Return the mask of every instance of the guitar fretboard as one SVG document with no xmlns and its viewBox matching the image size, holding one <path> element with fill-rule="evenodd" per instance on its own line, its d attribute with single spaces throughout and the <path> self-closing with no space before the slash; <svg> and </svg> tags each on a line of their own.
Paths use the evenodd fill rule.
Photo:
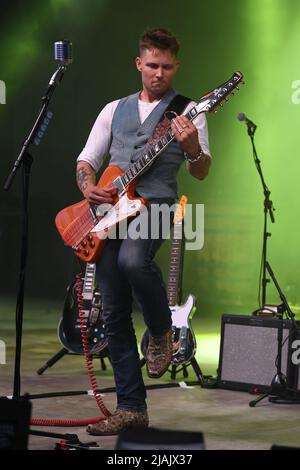
<svg viewBox="0 0 300 470">
<path fill-rule="evenodd" d="M 170 127 L 163 137 L 160 138 L 157 143 L 148 147 L 143 154 L 139 157 L 137 161 L 130 165 L 128 169 L 124 173 L 121 177 L 122 182 L 125 187 L 129 185 L 132 181 L 150 166 L 158 155 L 164 150 L 175 137 L 171 127 Z M 194 107 L 184 115 L 191 121 L 202 111 L 198 111 L 196 107 Z"/>
<path fill-rule="evenodd" d="M 167 292 L 169 305 L 173 306 L 181 303 L 182 278 L 183 258 L 183 248 L 184 244 L 183 229 L 183 221 L 174 224 L 174 231 L 171 252 Z"/>
<path fill-rule="evenodd" d="M 94 263 L 88 263 L 86 264 L 86 268 L 83 286 L 83 297 L 86 298 L 90 298 L 90 296 L 93 296 L 95 278 L 96 268 L 96 264 Z"/>
<path fill-rule="evenodd" d="M 138 176 L 148 168 L 159 154 L 164 150 L 175 137 L 170 126 L 168 130 L 155 144 L 149 146 L 137 160 L 137 161 L 130 165 L 123 175 L 117 178 L 115 182 L 120 179 L 120 185 L 116 184 L 121 194 L 127 186 Z M 214 110 L 216 113 L 216 107 L 231 93 L 234 88 L 237 88 L 238 83 L 242 80 L 243 76 L 240 72 L 235 72 L 231 78 L 231 79 L 216 88 L 211 92 L 202 97 L 198 103 L 184 115 L 191 121 L 197 117 L 201 112 L 210 112 Z"/>
</svg>

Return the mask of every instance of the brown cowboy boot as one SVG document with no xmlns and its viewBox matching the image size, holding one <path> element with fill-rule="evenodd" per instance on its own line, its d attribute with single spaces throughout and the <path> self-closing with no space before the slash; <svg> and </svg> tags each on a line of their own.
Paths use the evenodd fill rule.
<svg viewBox="0 0 300 470">
<path fill-rule="evenodd" d="M 106 419 L 102 420 L 95 424 L 89 424 L 86 430 L 89 434 L 94 435 L 114 435 L 119 434 L 122 430 L 126 428 L 139 429 L 143 429 L 147 428 L 149 424 L 149 420 L 147 410 L 137 411 L 139 410 L 130 410 L 126 409 L 118 408 L 113 414 Z"/>
<path fill-rule="evenodd" d="M 146 357 L 147 373 L 150 378 L 159 378 L 165 373 L 169 366 L 172 358 L 173 349 L 172 338 L 172 328 L 170 328 L 165 334 L 159 337 L 154 337 L 149 334 L 149 342 Z"/>
</svg>

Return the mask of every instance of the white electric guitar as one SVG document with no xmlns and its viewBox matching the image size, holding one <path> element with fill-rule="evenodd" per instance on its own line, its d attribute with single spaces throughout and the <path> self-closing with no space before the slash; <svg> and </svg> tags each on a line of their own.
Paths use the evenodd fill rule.
<svg viewBox="0 0 300 470">
<path fill-rule="evenodd" d="M 196 310 L 195 303 L 195 297 L 191 294 L 189 294 L 185 303 L 181 304 L 182 296 L 182 282 L 184 243 L 183 222 L 187 200 L 186 196 L 182 196 L 175 213 L 174 220 L 174 228 L 171 252 L 167 291 L 168 301 L 172 315 L 172 329 L 173 353 L 171 363 L 173 365 L 182 365 L 188 362 L 194 357 L 196 350 L 196 340 L 191 325 L 191 320 Z M 149 339 L 148 329 L 143 336 L 141 346 L 142 352 L 145 358 Z"/>
<path fill-rule="evenodd" d="M 172 243 L 168 283 L 168 287 L 167 291 L 169 304 L 172 314 L 173 346 L 173 354 L 171 362 L 172 365 L 180 365 L 190 361 L 195 354 L 196 350 L 196 340 L 191 325 L 191 320 L 195 310 L 195 297 L 191 294 L 188 295 L 186 302 L 182 305 L 182 275 L 183 271 L 184 241 L 183 224 L 187 200 L 186 196 L 182 196 L 176 211 L 174 218 L 174 231 Z"/>
</svg>

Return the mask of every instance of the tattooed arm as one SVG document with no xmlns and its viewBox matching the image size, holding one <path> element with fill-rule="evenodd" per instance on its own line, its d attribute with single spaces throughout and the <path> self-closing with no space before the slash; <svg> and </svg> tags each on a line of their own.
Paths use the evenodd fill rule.
<svg viewBox="0 0 300 470">
<path fill-rule="evenodd" d="M 96 175 L 94 170 L 87 162 L 83 161 L 79 161 L 77 165 L 77 169 L 76 173 L 77 183 L 79 188 L 88 202 L 96 204 L 107 203 L 113 204 L 112 194 L 116 194 L 117 190 L 114 186 L 110 186 L 105 188 L 101 188 L 96 185 Z"/>
</svg>

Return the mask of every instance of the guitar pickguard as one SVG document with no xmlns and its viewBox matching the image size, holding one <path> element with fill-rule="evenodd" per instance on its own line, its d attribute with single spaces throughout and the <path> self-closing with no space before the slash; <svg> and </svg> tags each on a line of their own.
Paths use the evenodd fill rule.
<svg viewBox="0 0 300 470">
<path fill-rule="evenodd" d="M 195 355 L 196 347 L 196 342 L 190 322 L 196 309 L 195 306 L 195 297 L 190 294 L 185 304 L 172 306 L 170 308 L 172 315 L 173 346 L 173 354 L 171 362 L 172 365 L 180 365 L 187 362 Z"/>
<path fill-rule="evenodd" d="M 172 313 L 172 324 L 177 328 L 179 328 L 183 326 L 189 327 L 189 323 L 188 320 L 192 318 L 192 312 L 195 305 L 195 298 L 194 296 L 190 294 L 185 304 L 180 305 L 170 306 L 170 309 Z"/>
<path fill-rule="evenodd" d="M 105 239 L 115 230 L 117 225 L 123 221 L 135 216 L 146 209 L 146 205 L 143 204 L 140 199 L 130 199 L 126 193 L 118 199 L 120 200 L 116 204 L 110 207 L 106 213 L 95 227 L 90 231 L 96 234 L 99 239 Z M 101 206 L 98 207 L 97 212 L 101 211 Z"/>
</svg>

